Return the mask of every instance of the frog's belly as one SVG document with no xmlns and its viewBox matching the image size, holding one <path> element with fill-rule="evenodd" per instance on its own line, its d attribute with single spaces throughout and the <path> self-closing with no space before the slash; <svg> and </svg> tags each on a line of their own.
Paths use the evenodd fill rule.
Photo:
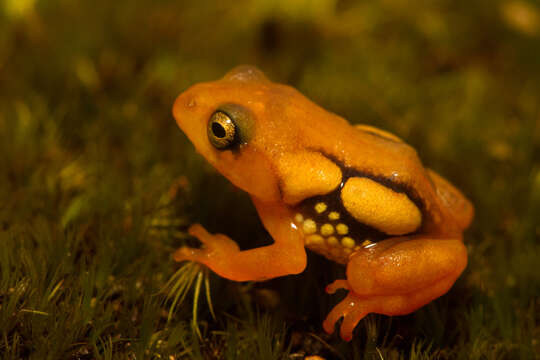
<svg viewBox="0 0 540 360">
<path fill-rule="evenodd" d="M 339 194 L 340 190 L 338 189 L 331 193 L 321 196 L 316 196 L 302 201 L 295 209 L 294 223 L 303 231 L 305 238 L 305 246 L 311 250 L 316 252 L 326 257 L 331 260 L 344 264 L 348 263 L 348 258 L 351 253 L 361 248 L 380 241 L 390 236 L 359 222 L 347 212 L 341 202 Z"/>
</svg>

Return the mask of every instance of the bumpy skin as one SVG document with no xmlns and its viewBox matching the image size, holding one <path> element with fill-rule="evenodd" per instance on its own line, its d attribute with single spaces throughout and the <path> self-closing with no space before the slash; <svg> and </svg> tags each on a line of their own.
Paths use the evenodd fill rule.
<svg viewBox="0 0 540 360">
<path fill-rule="evenodd" d="M 201 154 L 221 173 L 237 186 L 250 194 L 264 225 L 275 241 L 272 245 L 241 252 L 233 240 L 222 234 L 210 234 L 199 224 L 193 225 L 189 232 L 204 244 L 202 249 L 182 247 L 173 255 L 176 261 L 190 260 L 204 264 L 221 276 L 236 281 L 261 280 L 302 272 L 306 264 L 305 246 L 347 266 L 347 278 L 328 285 L 327 292 L 332 293 L 341 288 L 348 289 L 348 295 L 332 310 L 323 324 L 324 329 L 331 334 L 336 323 L 342 316 L 341 337 L 350 341 L 355 326 L 369 312 L 391 315 L 407 314 L 447 292 L 466 266 L 467 256 L 462 240 L 462 233 L 472 220 L 473 208 L 469 201 L 449 183 L 431 170 L 424 168 L 413 149 L 394 135 L 366 125 L 351 126 L 346 120 L 317 106 L 293 88 L 271 82 L 255 67 L 242 66 L 234 69 L 217 81 L 195 85 L 180 95 L 175 102 L 173 112 L 178 124 Z M 240 109 L 241 117 L 229 111 L 241 135 L 234 147 L 219 150 L 210 142 L 207 128 L 209 120 L 216 111 L 231 109 Z"/>
</svg>

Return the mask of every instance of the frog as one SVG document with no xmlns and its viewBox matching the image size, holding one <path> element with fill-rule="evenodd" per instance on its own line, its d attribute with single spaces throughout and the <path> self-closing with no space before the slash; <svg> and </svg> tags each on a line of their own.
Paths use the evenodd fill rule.
<svg viewBox="0 0 540 360">
<path fill-rule="evenodd" d="M 474 210 L 472 203 L 454 186 L 436 172 L 423 165 L 414 148 L 392 133 L 366 124 L 353 125 L 343 118 L 317 105 L 293 87 L 271 81 L 255 66 L 243 65 L 230 70 L 222 79 L 194 84 L 177 97 L 173 106 L 173 117 L 195 148 L 215 169 L 235 186 L 249 194 L 263 225 L 273 239 L 272 244 L 242 251 L 236 242 L 226 235 L 209 233 L 201 224 L 192 224 L 187 231 L 201 242 L 201 247 L 181 246 L 172 256 L 177 262 L 190 261 L 203 264 L 221 277 L 235 281 L 262 281 L 303 272 L 307 263 L 306 248 L 344 266 L 346 276 L 324 287 L 329 295 L 343 288 L 347 294 L 329 313 L 321 327 L 332 335 L 339 320 L 339 334 L 344 341 L 351 340 L 356 326 L 367 314 L 374 313 L 391 316 L 408 314 L 448 292 L 467 265 L 467 253 L 462 234 L 472 221 Z"/>
</svg>

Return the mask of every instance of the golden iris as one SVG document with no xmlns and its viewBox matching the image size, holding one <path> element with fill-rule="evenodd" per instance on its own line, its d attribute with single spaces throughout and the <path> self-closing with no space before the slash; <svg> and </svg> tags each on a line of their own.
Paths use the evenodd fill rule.
<svg viewBox="0 0 540 360">
<path fill-rule="evenodd" d="M 236 139 L 236 126 L 230 117 L 225 113 L 221 111 L 216 111 L 211 117 L 208 123 L 207 130 L 208 137 L 213 146 L 219 149 L 225 149 L 233 145 Z"/>
</svg>

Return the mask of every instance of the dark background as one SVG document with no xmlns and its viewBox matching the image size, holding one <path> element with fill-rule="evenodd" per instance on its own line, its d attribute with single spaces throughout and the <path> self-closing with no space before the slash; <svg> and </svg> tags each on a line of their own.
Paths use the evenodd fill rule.
<svg viewBox="0 0 540 360">
<path fill-rule="evenodd" d="M 147 1 L 1 0 L 0 5 L 0 353 L 7 358 L 210 358 L 293 359 L 315 354 L 328 358 L 465 358 L 534 358 L 539 352 L 540 160 L 540 2 L 520 0 L 354 1 L 323 0 L 233 1 Z M 184 231 L 189 223 L 200 222 L 213 231 L 225 232 L 249 248 L 269 241 L 246 195 L 234 189 L 204 162 L 175 124 L 170 111 L 175 97 L 191 84 L 218 78 L 236 64 L 254 63 L 275 81 L 291 84 L 320 105 L 356 123 L 367 123 L 393 132 L 415 147 L 426 165 L 447 177 L 474 202 L 477 217 L 465 236 L 470 265 L 449 294 L 407 317 L 368 316 L 357 328 L 353 342 L 347 344 L 322 332 L 321 320 L 342 295 L 326 296 L 324 287 L 344 270 L 313 254 L 305 274 L 260 284 L 235 284 L 210 275 L 211 293 L 217 320 L 211 319 L 202 284 L 198 312 L 200 337 L 191 329 L 193 292 L 167 317 L 175 292 L 165 285 L 178 268 L 169 255 L 188 239 Z M 177 280 L 187 282 L 190 277 L 177 272 Z"/>
</svg>

